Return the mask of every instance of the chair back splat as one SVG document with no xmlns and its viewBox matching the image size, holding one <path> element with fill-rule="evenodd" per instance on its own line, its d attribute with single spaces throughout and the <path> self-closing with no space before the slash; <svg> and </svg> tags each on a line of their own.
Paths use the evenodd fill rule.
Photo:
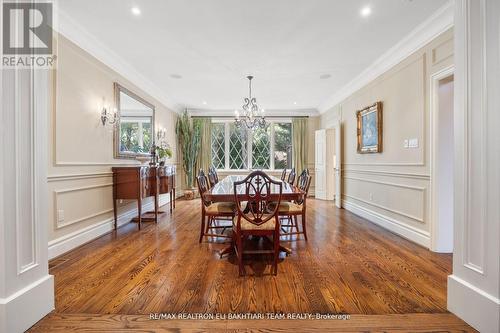
<svg viewBox="0 0 500 333">
<path fill-rule="evenodd" d="M 208 171 L 208 179 L 210 186 L 211 187 L 215 186 L 219 181 L 218 175 L 216 169 L 212 166 L 211 166 Z"/>
<path fill-rule="evenodd" d="M 287 181 L 290 185 L 293 185 L 295 181 L 296 175 L 296 173 L 295 168 L 292 168 L 289 174 Z"/>
<path fill-rule="evenodd" d="M 284 170 L 282 171 L 280 179 L 283 181 L 287 180 L 286 179 L 286 175 L 287 171 L 286 169 L 282 169 Z"/>
<path fill-rule="evenodd" d="M 305 194 L 301 199 L 297 200 L 296 201 L 297 204 L 303 204 L 308 193 L 311 182 L 312 177 L 310 175 L 308 169 L 304 169 L 299 176 L 299 177 L 297 181 L 297 185 L 301 191 L 302 190 Z"/>
<path fill-rule="evenodd" d="M 272 219 L 277 217 L 278 207 L 281 200 L 282 192 L 282 183 L 271 179 L 268 175 L 261 171 L 254 171 L 241 181 L 234 182 L 234 192 L 236 205 L 238 212 L 238 216 L 253 224 L 258 226 Z M 273 192 L 279 194 L 277 200 L 269 195 Z"/>
<path fill-rule="evenodd" d="M 204 195 L 209 189 L 207 178 L 203 170 L 200 169 L 200 170 L 197 177 L 196 178 L 200 197 L 203 205 L 208 206 L 211 202 L 206 200 Z"/>
</svg>

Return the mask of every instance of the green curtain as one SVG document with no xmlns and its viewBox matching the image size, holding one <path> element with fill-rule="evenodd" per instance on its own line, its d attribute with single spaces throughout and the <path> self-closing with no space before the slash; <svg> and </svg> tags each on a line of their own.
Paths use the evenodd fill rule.
<svg viewBox="0 0 500 333">
<path fill-rule="evenodd" d="M 212 122 L 211 118 L 195 118 L 194 121 L 199 123 L 201 135 L 200 142 L 200 152 L 199 152 L 196 164 L 195 173 L 197 175 L 199 170 L 202 169 L 207 173 L 210 166 L 211 166 L 212 162 L 211 138 L 212 132 Z"/>
<path fill-rule="evenodd" d="M 307 118 L 294 118 L 292 121 L 292 128 L 293 142 L 292 149 L 293 167 L 295 167 L 297 174 L 300 174 L 307 164 Z"/>
</svg>

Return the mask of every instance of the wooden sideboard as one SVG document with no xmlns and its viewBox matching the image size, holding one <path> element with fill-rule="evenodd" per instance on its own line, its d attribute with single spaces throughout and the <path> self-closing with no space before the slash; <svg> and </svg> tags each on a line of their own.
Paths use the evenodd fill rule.
<svg viewBox="0 0 500 333">
<path fill-rule="evenodd" d="M 138 214 L 137 221 L 140 230 L 143 220 L 152 220 L 157 223 L 159 213 L 163 213 L 158 210 L 159 194 L 170 194 L 170 213 L 175 207 L 175 167 L 171 166 L 124 166 L 122 167 L 112 167 L 113 177 L 113 197 L 114 219 L 114 227 L 117 228 L 117 200 L 137 200 L 138 206 Z M 149 197 L 154 197 L 154 211 L 147 214 L 155 217 L 143 217 L 142 210 L 142 200 Z"/>
</svg>

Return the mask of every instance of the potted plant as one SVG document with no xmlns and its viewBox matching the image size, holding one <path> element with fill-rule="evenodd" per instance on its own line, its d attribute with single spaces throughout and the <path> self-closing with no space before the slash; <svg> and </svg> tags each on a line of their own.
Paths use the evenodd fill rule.
<svg viewBox="0 0 500 333">
<path fill-rule="evenodd" d="M 158 146 L 156 146 L 156 154 L 159 160 L 159 165 L 161 166 L 165 165 L 165 161 L 168 157 L 169 160 L 172 156 L 172 152 L 171 147 L 167 144 L 162 144 Z"/>
<path fill-rule="evenodd" d="M 195 191 L 194 187 L 195 165 L 198 155 L 200 147 L 200 141 L 201 133 L 199 125 L 197 123 L 193 123 L 187 111 L 185 111 L 177 118 L 176 127 L 176 133 L 180 148 L 181 148 L 182 164 L 186 179 L 185 199 L 193 199 Z"/>
</svg>

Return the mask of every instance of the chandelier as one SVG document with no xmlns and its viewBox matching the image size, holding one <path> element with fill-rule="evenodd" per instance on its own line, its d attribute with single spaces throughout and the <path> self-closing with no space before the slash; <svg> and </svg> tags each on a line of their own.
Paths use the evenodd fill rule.
<svg viewBox="0 0 500 333">
<path fill-rule="evenodd" d="M 264 115 L 264 110 L 262 109 L 259 110 L 255 97 L 252 97 L 252 90 L 251 85 L 253 76 L 246 76 L 249 81 L 249 97 L 244 99 L 244 103 L 242 107 L 242 111 L 243 113 L 240 118 L 240 111 L 236 110 L 235 113 L 235 127 L 240 128 L 244 125 L 249 129 L 254 129 L 258 127 L 264 128 L 266 125 L 266 121 Z"/>
</svg>

